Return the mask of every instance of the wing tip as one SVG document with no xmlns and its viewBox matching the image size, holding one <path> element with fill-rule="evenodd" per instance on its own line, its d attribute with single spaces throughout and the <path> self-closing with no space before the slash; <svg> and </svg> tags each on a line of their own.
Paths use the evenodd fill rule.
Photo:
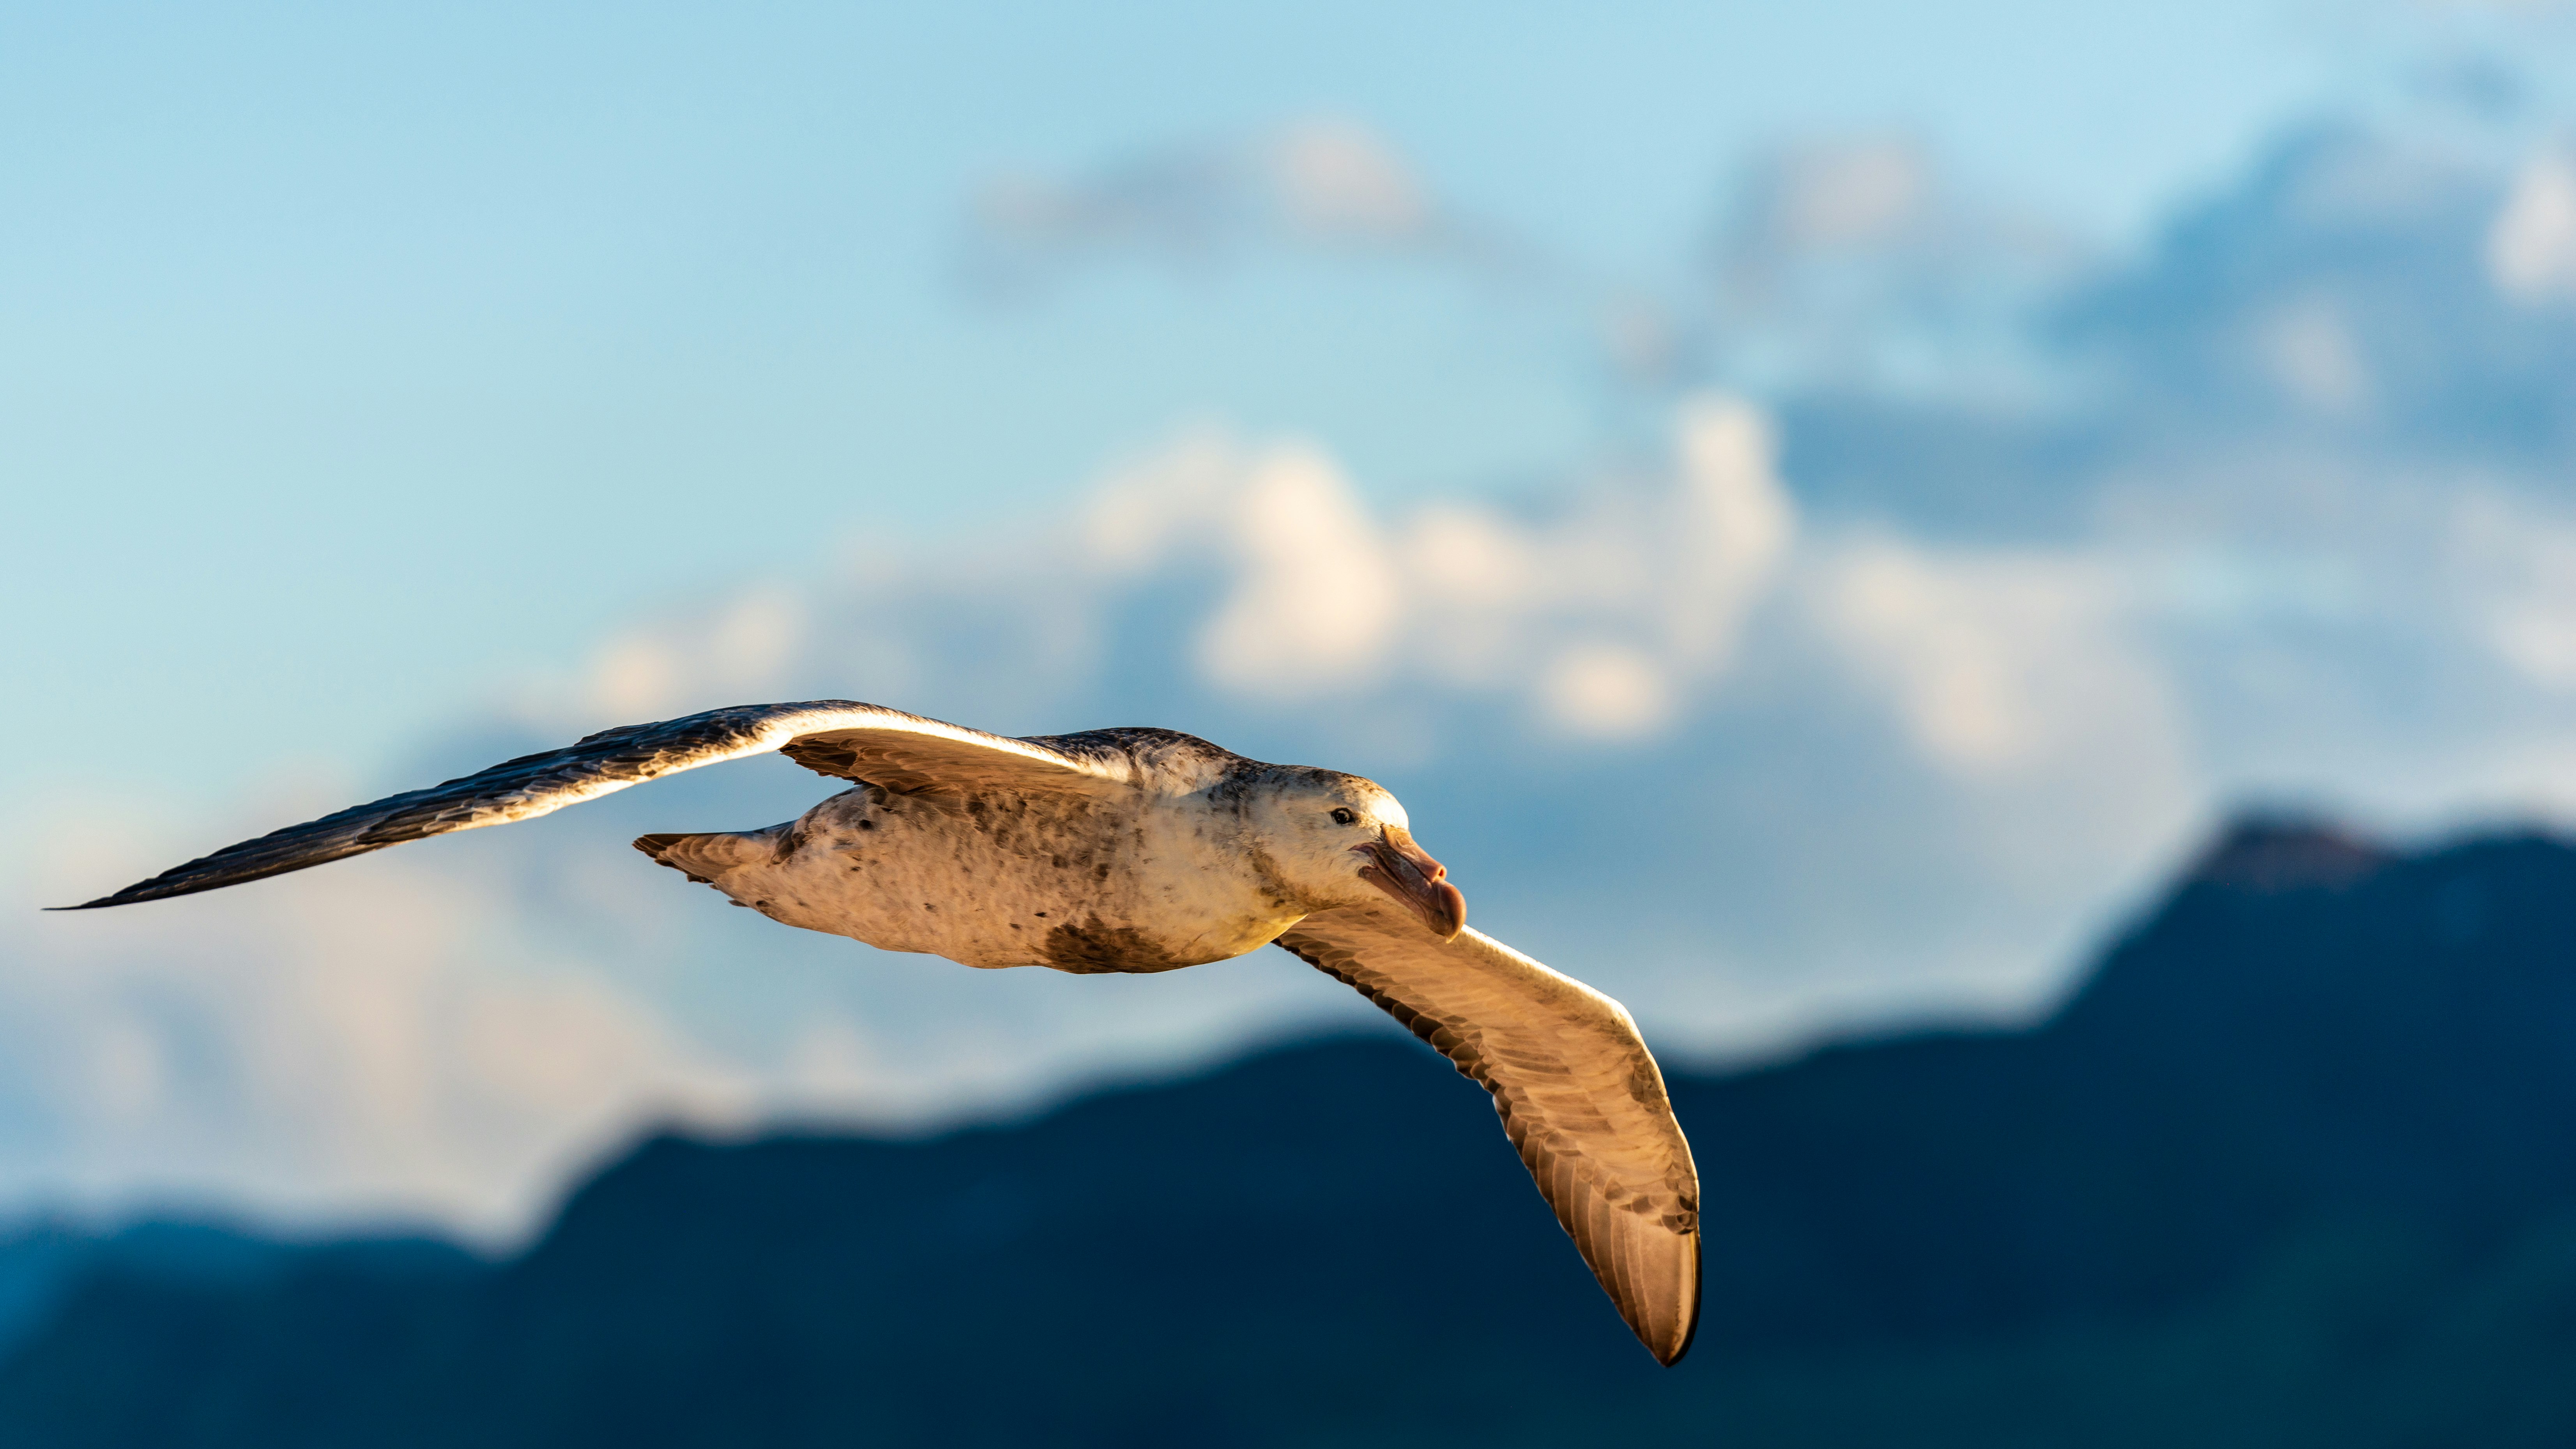
<svg viewBox="0 0 2576 1449">
<path fill-rule="evenodd" d="M 144 900 L 159 898 L 157 896 L 134 894 L 138 887 L 130 887 L 124 890 L 74 905 L 39 908 L 46 913 L 85 911 L 137 903 Z"/>
<path fill-rule="evenodd" d="M 1649 1349 L 1662 1367 L 1669 1368 L 1676 1366 L 1689 1352 L 1695 1341 L 1699 1320 L 1695 1304 L 1693 1310 L 1682 1326 L 1678 1340 L 1668 1350 L 1649 1344 Z"/>
<path fill-rule="evenodd" d="M 1699 1237 L 1695 1227 L 1689 1235 L 1688 1266 L 1684 1282 L 1685 1290 L 1677 1337 L 1671 1340 L 1669 1351 L 1650 1342 L 1646 1345 L 1664 1368 L 1674 1367 L 1688 1354 L 1695 1340 L 1701 1317 L 1703 1279 Z"/>
<path fill-rule="evenodd" d="M 1655 1324 L 1643 1314 L 1628 1320 L 1632 1333 L 1662 1367 L 1675 1367 L 1689 1352 L 1695 1340 L 1699 1323 L 1698 1305 L 1695 1298 L 1677 1323 Z"/>
<path fill-rule="evenodd" d="M 211 875 L 194 873 L 187 867 L 131 885 L 116 892 L 75 905 L 41 908 L 48 912 L 83 911 L 123 906 L 177 898 L 249 882 L 302 867 L 291 865 L 281 868 L 244 874 L 218 873 Z"/>
</svg>

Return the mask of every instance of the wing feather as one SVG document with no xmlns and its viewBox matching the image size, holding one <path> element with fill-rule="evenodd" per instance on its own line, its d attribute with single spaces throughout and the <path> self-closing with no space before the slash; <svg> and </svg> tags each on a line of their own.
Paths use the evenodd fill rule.
<svg viewBox="0 0 2576 1449">
<path fill-rule="evenodd" d="M 667 721 L 620 727 L 588 736 L 570 746 L 524 756 L 439 785 L 388 797 L 234 845 L 73 909 L 89 909 L 180 896 L 286 873 L 429 836 L 532 818 L 674 772 L 776 750 L 819 772 L 874 783 L 894 791 L 1104 788 L 1126 779 L 1126 761 L 1112 752 L 1079 755 L 849 700 L 728 707 Z"/>
<path fill-rule="evenodd" d="M 1616 1001 L 1471 929 L 1444 944 L 1408 917 L 1371 907 L 1338 909 L 1309 916 L 1282 936 L 1277 944 L 1362 992 L 1491 1092 L 1507 1135 L 1575 1245 L 1638 1338 L 1667 1366 L 1686 1353 L 1699 1316 L 1700 1262 L 1698 1176 L 1656 1065 L 1626 1011 Z"/>
</svg>

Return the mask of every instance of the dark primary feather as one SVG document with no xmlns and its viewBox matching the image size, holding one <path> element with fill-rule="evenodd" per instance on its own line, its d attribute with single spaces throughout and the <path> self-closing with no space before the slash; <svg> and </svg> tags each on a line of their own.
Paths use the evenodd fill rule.
<svg viewBox="0 0 2576 1449">
<path fill-rule="evenodd" d="M 1103 752 L 1079 757 L 1039 742 L 1014 740 L 850 700 L 726 707 L 672 720 L 619 727 L 588 736 L 572 745 L 521 757 L 445 783 L 360 805 L 234 845 L 73 909 L 92 909 L 186 895 L 299 870 L 425 837 L 530 818 L 679 770 L 780 749 L 817 772 L 872 782 L 896 791 L 949 787 L 1080 788 L 1123 779 L 1122 763 Z"/>
</svg>

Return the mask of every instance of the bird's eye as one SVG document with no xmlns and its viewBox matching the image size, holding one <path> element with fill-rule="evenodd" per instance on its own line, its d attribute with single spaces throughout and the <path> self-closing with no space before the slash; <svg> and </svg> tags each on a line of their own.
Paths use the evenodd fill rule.
<svg viewBox="0 0 2576 1449">
<path fill-rule="evenodd" d="M 1331 819 L 1337 824 L 1346 826 L 1355 824 L 1358 818 L 1355 812 L 1348 808 L 1343 807 L 1334 809 L 1331 813 Z"/>
</svg>

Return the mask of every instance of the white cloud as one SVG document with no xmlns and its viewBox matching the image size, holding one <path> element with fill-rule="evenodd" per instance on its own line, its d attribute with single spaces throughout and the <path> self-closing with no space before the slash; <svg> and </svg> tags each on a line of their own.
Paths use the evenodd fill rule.
<svg viewBox="0 0 2576 1449">
<path fill-rule="evenodd" d="M 1150 150 L 1074 179 L 1008 173 L 982 186 L 969 208 L 968 263 L 975 277 L 1006 286 L 1023 286 L 1069 266 L 1126 259 L 1201 261 L 1226 253 L 1277 247 L 1325 247 L 1433 256 L 1483 269 L 1501 259 L 1489 228 L 1467 222 L 1442 203 L 1392 141 L 1358 120 L 1340 115 L 1299 119 L 1249 137 Z"/>
<path fill-rule="evenodd" d="M 1253 461 L 1232 502 L 1229 532 L 1237 563 L 1236 579 L 1223 606 L 1199 633 L 1198 660 L 1208 678 L 1223 687 L 1258 698 L 1293 699 L 1367 684 L 1382 666 L 1401 619 L 1401 583 L 1377 531 L 1335 463 L 1312 449 L 1282 447 Z"/>
<path fill-rule="evenodd" d="M 2049 394 L 2056 381 L 2046 349 L 2031 346 L 2027 319 L 2074 276 L 2084 251 L 2059 230 L 1975 195 L 1944 174 L 1929 151 L 1911 136 L 1865 135 L 1787 144 L 1748 166 L 1712 255 L 1711 292 L 1655 308 L 1625 297 L 1606 309 L 1609 351 L 1637 374 L 1652 379 L 1687 357 L 1737 385 L 1787 393 L 1821 385 L 1922 398 L 2019 398 Z"/>
<path fill-rule="evenodd" d="M 1651 734 L 1671 724 L 1674 707 L 1671 688 L 1658 664 L 1640 650 L 1614 642 L 1575 645 L 1559 655 L 1541 678 L 1539 688 L 1549 721 L 1569 733 L 1605 739 L 1625 739 Z"/>
<path fill-rule="evenodd" d="M 2330 299 L 2309 298 L 2284 306 L 2265 318 L 2258 329 L 2257 346 L 2276 380 L 2294 398 L 2313 411 L 2331 414 L 2349 414 L 2368 403 L 2373 388 L 2367 362 L 2343 314 Z"/>
<path fill-rule="evenodd" d="M 1116 470 L 1094 489 L 1084 513 L 1081 535 L 1087 556 L 1111 574 L 1134 574 L 1155 568 L 1172 548 L 1216 528 L 1236 479 L 1246 464 L 1241 448 L 1225 431 L 1203 427 L 1191 430 L 1149 456 Z"/>
<path fill-rule="evenodd" d="M 2160 773 L 2170 775 L 2177 711 L 2158 670 L 2129 636 L 2133 614 L 2119 578 L 2100 561 L 2077 555 L 1931 550 L 1884 538 L 1847 544 L 1817 570 L 1816 601 L 1822 622 L 1863 676 L 1887 692 L 1908 733 L 1927 758 L 1950 770 L 1978 774 L 2124 756 L 2150 750 Z"/>
<path fill-rule="evenodd" d="M 2486 258 L 2491 279 L 2505 294 L 2528 302 L 2576 296 L 2576 164 L 2563 149 L 2553 148 L 2535 155 L 2523 168 L 2488 231 Z"/>
<path fill-rule="evenodd" d="M 779 677 L 799 649 L 806 622 L 800 601 L 783 588 L 760 585 L 733 598 L 711 617 L 626 635 L 609 642 L 594 658 L 582 698 L 598 717 L 633 719 L 660 717 L 675 710 L 683 700 L 705 691 L 732 692 L 759 689 Z"/>
<path fill-rule="evenodd" d="M 178 906 L 148 906 L 100 915 L 44 917 L 9 931 L 0 1004 L 11 1067 L 0 1090 L 0 1134 L 38 1132 L 55 1147 L 0 1162 L 0 1192 L 73 1201 L 217 1193 L 273 1211 L 299 1215 L 319 1207 L 431 1213 L 486 1232 L 520 1225 L 571 1152 L 663 1105 L 738 1112 L 752 1101 L 752 1078 L 708 1058 L 597 964 L 534 956 L 507 897 L 418 861 L 381 860 Z"/>
<path fill-rule="evenodd" d="M 1218 605 L 1197 631 L 1196 664 L 1209 683 L 1250 700 L 1300 700 L 1380 686 L 1395 672 L 1471 690 L 1523 694 L 1536 717 L 1577 733 L 1636 738 L 1669 725 L 1680 689 L 1724 674 L 1748 617 L 1780 580 L 1796 537 L 1796 509 L 1777 475 L 1770 423 L 1745 401 L 1714 395 L 1689 399 L 1677 410 L 1670 468 L 1636 488 L 1609 490 L 1574 513 L 1534 523 L 1473 502 L 1430 503 L 1399 519 L 1378 520 L 1333 460 L 1310 444 L 1243 445 L 1222 435 L 1196 431 L 1105 481 L 1088 506 L 1082 531 L 1090 565 L 1102 579 L 1132 579 L 1158 570 L 1221 563 L 1227 580 Z"/>
<path fill-rule="evenodd" d="M 1748 403 L 1732 398 L 1706 395 L 1683 405 L 1677 430 L 1680 486 L 1671 544 L 1676 553 L 1671 604 L 1671 637 L 1677 659 L 1696 668 L 1713 669 L 1725 664 L 1752 608 L 1777 579 L 1796 537 L 1796 511 L 1776 472 L 1776 446 L 1769 421 Z"/>
<path fill-rule="evenodd" d="M 2464 499 L 2457 518 L 2454 559 L 2459 576 L 2469 584 L 2465 601 L 2476 640 L 2530 682 L 2552 692 L 2576 691 L 2576 517 L 2534 509 L 2488 492 Z"/>
<path fill-rule="evenodd" d="M 1323 238 L 1402 242 L 1423 239 L 1438 223 L 1437 208 L 1420 178 L 1381 136 L 1348 118 L 1318 118 L 1289 125 L 1265 147 L 1268 176 L 1287 218 L 1302 230 Z"/>
<path fill-rule="evenodd" d="M 1758 226 L 1790 250 L 1885 244 L 1926 223 L 1937 197 L 1932 165 L 1920 146 L 1905 138 L 1883 136 L 1796 148 L 1774 161 L 1757 192 Z"/>
</svg>

